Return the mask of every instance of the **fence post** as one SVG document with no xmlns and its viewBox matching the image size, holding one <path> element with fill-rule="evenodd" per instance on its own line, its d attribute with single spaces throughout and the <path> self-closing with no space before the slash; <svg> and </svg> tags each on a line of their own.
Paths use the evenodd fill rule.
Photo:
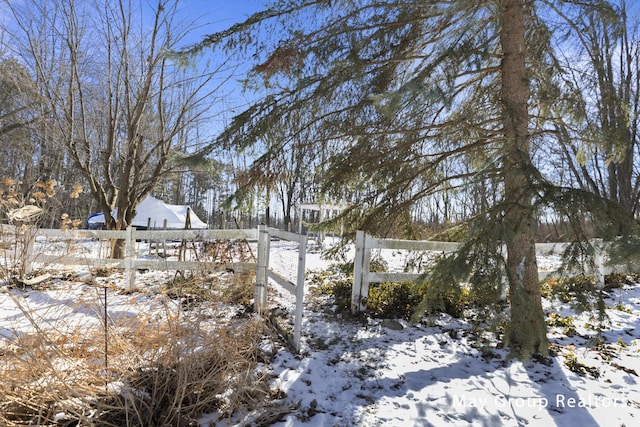
<svg viewBox="0 0 640 427">
<path fill-rule="evenodd" d="M 359 312 L 361 308 L 362 291 L 364 279 L 363 276 L 363 272 L 365 248 L 365 233 L 361 230 L 356 230 L 356 236 L 355 247 L 356 249 L 354 263 L 354 275 L 352 291 L 351 308 L 352 313 L 355 314 Z"/>
<path fill-rule="evenodd" d="M 603 289 L 605 284 L 605 277 L 604 254 L 604 244 L 602 239 L 593 239 L 592 243 L 594 250 L 594 273 L 595 285 L 597 289 Z"/>
<path fill-rule="evenodd" d="M 135 278 L 136 270 L 133 266 L 133 259 L 135 256 L 135 246 L 134 248 L 135 241 L 133 238 L 133 226 L 128 226 L 126 230 L 125 249 L 125 256 L 124 260 L 125 272 L 125 291 L 133 291 L 135 286 Z"/>
<path fill-rule="evenodd" d="M 266 224 L 260 224 L 258 232 L 258 243 L 257 266 L 256 274 L 255 297 L 255 307 L 257 312 L 262 312 L 262 311 L 266 305 L 267 295 L 267 275 L 270 238 Z"/>
<path fill-rule="evenodd" d="M 296 351 L 300 353 L 301 345 L 301 335 L 302 321 L 304 297 L 305 271 L 306 253 L 306 248 L 308 239 L 306 235 L 300 237 L 298 253 L 298 265 L 296 285 L 296 306 L 294 328 L 294 346 Z"/>
</svg>

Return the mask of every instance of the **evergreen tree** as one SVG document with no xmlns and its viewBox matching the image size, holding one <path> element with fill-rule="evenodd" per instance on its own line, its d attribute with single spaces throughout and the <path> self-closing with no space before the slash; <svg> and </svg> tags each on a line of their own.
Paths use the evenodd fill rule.
<svg viewBox="0 0 640 427">
<path fill-rule="evenodd" d="M 548 204 L 570 217 L 587 205 L 572 208 L 576 193 L 550 184 L 533 164 L 532 135 L 544 134 L 545 112 L 554 99 L 550 74 L 556 72 L 550 52 L 551 33 L 537 13 L 534 0 L 404 2 L 400 1 L 288 1 L 278 1 L 274 6 L 225 31 L 208 36 L 189 52 L 197 53 L 208 47 L 223 46 L 230 52 L 252 53 L 259 61 L 248 81 L 268 86 L 270 94 L 239 115 L 213 144 L 241 149 L 258 143 L 273 126 L 301 111 L 314 112 L 301 126 L 312 130 L 313 144 L 330 144 L 332 149 L 323 167 L 322 190 L 325 195 L 340 195 L 344 188 L 358 188 L 360 200 L 341 216 L 353 229 L 360 228 L 383 236 L 392 231 L 412 235 L 408 212 L 426 198 L 446 190 L 480 188 L 497 192 L 494 204 L 485 199 L 470 222 L 462 250 L 442 262 L 429 278 L 435 283 L 456 283 L 471 276 L 472 283 L 495 295 L 501 294 L 501 275 L 507 276 L 511 309 L 506 343 L 515 355 L 525 358 L 548 351 L 535 254 L 535 227 L 538 211 Z"/>
<path fill-rule="evenodd" d="M 546 326 L 544 322 L 538 276 L 535 245 L 535 213 L 533 207 L 533 195 L 530 175 L 532 171 L 528 128 L 529 116 L 528 112 L 529 90 L 528 74 L 525 66 L 526 54 L 525 21 L 527 13 L 524 2 L 520 0 L 505 0 L 500 3 L 501 8 L 500 15 L 501 27 L 499 36 L 502 53 L 500 72 L 501 76 L 502 118 L 504 145 L 505 150 L 503 163 L 504 197 L 506 209 L 504 215 L 504 236 L 507 252 L 507 273 L 511 302 L 509 331 L 507 338 L 508 343 L 517 354 L 526 356 L 536 353 L 546 354 L 547 350 Z"/>
</svg>

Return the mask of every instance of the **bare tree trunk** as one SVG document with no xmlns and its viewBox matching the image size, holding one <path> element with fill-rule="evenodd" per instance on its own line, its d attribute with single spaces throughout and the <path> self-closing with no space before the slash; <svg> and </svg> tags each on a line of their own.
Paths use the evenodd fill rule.
<svg viewBox="0 0 640 427">
<path fill-rule="evenodd" d="M 535 248 L 535 218 L 527 173 L 530 165 L 530 154 L 528 134 L 528 110 L 527 105 L 529 93 L 525 64 L 526 49 L 524 20 L 526 4 L 526 0 L 502 0 L 502 28 L 500 36 L 503 52 L 501 67 L 502 78 L 503 120 L 505 143 L 504 173 L 505 211 L 504 221 L 507 252 L 507 273 L 509 284 L 511 311 L 511 320 L 506 340 L 513 354 L 526 359 L 533 354 L 547 354 L 548 344 L 540 293 Z"/>
</svg>

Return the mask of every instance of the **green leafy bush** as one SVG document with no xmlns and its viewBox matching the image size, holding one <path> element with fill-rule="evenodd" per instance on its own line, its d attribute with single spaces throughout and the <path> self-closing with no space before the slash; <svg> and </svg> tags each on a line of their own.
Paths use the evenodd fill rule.
<svg viewBox="0 0 640 427">
<path fill-rule="evenodd" d="M 549 299 L 556 299 L 564 303 L 574 302 L 588 306 L 588 297 L 594 297 L 598 290 L 595 284 L 595 280 L 593 276 L 577 276 L 573 277 L 551 278 L 541 283 L 541 292 L 543 297 Z M 611 291 L 614 289 L 620 288 L 627 283 L 632 283 L 638 278 L 634 275 L 628 275 L 617 273 L 613 273 L 605 277 L 604 291 Z"/>
<path fill-rule="evenodd" d="M 316 276 L 316 278 L 311 280 L 321 281 L 320 282 L 317 287 L 317 291 L 322 295 L 329 295 L 333 297 L 337 312 L 349 312 L 351 308 L 351 298 L 353 282 L 352 278 L 348 277 L 324 281 Z"/>
<path fill-rule="evenodd" d="M 474 300 L 474 293 L 468 288 L 464 286 L 447 284 L 448 285 L 439 285 L 426 282 L 419 285 L 419 293 L 423 300 L 418 304 L 414 310 L 414 320 L 417 320 L 415 315 L 428 314 L 432 314 L 440 312 L 446 313 L 454 317 L 462 317 L 465 308 L 473 304 Z"/>
<path fill-rule="evenodd" d="M 572 277 L 546 280 L 541 286 L 541 293 L 544 298 L 549 299 L 555 299 L 564 303 L 570 303 L 573 308 L 581 312 L 592 310 L 598 306 L 597 302 L 599 297 L 593 276 L 578 276 Z"/>
<path fill-rule="evenodd" d="M 418 293 L 414 284 L 410 283 L 386 283 L 374 284 L 369 290 L 369 295 L 367 301 L 367 307 L 369 312 L 376 317 L 385 318 L 400 318 L 409 319 L 411 315 L 422 299 L 422 295 Z"/>
</svg>

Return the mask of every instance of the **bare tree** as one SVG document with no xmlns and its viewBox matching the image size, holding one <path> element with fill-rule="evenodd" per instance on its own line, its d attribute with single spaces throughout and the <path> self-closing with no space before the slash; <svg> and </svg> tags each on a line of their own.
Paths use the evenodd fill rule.
<svg viewBox="0 0 640 427">
<path fill-rule="evenodd" d="M 136 206 L 151 192 L 158 181 L 176 166 L 173 154 L 176 147 L 187 147 L 190 136 L 215 99 L 212 95 L 220 87 L 213 84 L 214 72 L 224 65 L 218 64 L 212 69 L 202 64 L 197 67 L 182 67 L 170 54 L 183 40 L 190 27 L 177 23 L 178 1 L 159 0 L 153 5 L 124 0 L 105 2 L 79 2 L 72 0 L 27 1 L 18 6 L 7 3 L 20 30 L 16 35 L 20 53 L 36 77 L 41 94 L 47 104 L 51 126 L 47 134 L 68 151 L 75 168 L 82 174 L 110 229 L 125 229 L 135 217 Z M 120 257 L 122 248 L 119 244 L 111 255 Z M 118 213 L 116 218 L 111 216 L 115 207 Z"/>
<path fill-rule="evenodd" d="M 0 58 L 0 152 L 4 160 L 0 175 L 6 178 L 20 179 L 25 182 L 33 181 L 33 159 L 35 150 L 32 144 L 30 128 L 39 119 L 38 108 L 38 98 L 35 83 L 23 65 L 14 59 Z"/>
<path fill-rule="evenodd" d="M 566 108 L 562 111 L 564 120 L 558 127 L 557 135 L 563 149 L 563 158 L 567 163 L 577 186 L 606 198 L 618 204 L 631 215 L 637 215 L 640 202 L 640 176 L 637 170 L 637 156 L 640 151 L 638 140 L 638 127 L 640 118 L 640 52 L 637 35 L 625 0 L 609 2 L 579 3 L 572 7 L 556 8 L 556 12 L 561 15 L 572 41 L 571 48 L 564 51 L 562 70 L 565 82 L 563 89 L 567 96 Z"/>
<path fill-rule="evenodd" d="M 298 112 L 292 117 L 274 118 L 278 123 L 262 139 L 266 150 L 245 170 L 238 175 L 239 194 L 241 198 L 246 189 L 258 189 L 266 193 L 265 218 L 269 220 L 269 203 L 272 196 L 277 199 L 281 207 L 284 222 L 283 227 L 287 230 L 291 225 L 295 206 L 301 203 L 305 191 L 315 175 L 322 166 L 321 162 L 324 145 L 320 144 L 314 144 L 314 135 L 312 130 L 303 125 L 308 120 L 304 116 L 312 116 L 311 112 Z"/>
</svg>

